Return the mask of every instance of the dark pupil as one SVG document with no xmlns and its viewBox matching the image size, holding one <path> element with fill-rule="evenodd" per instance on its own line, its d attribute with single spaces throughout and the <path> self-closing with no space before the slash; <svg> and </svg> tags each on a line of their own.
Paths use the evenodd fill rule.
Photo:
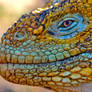
<svg viewBox="0 0 92 92">
<path fill-rule="evenodd" d="M 70 22 L 69 21 L 65 21 L 66 25 L 69 25 Z"/>
<path fill-rule="evenodd" d="M 67 20 L 63 22 L 63 27 L 67 27 L 71 25 L 73 21 L 71 20 Z"/>
</svg>

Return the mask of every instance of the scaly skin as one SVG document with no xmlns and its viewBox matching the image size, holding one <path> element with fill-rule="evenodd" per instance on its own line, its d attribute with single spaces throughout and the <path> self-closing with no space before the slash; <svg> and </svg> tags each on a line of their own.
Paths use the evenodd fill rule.
<svg viewBox="0 0 92 92">
<path fill-rule="evenodd" d="M 1 39 L 2 41 L 0 47 L 0 75 L 9 81 L 17 84 L 46 87 L 55 90 L 55 91 L 60 92 L 60 91 L 62 87 L 73 86 L 79 86 L 80 84 L 88 82 L 92 82 L 92 5 L 92 1 L 90 0 L 65 0 L 61 1 L 57 1 L 59 2 L 55 3 L 52 1 L 47 5 L 48 7 L 38 9 L 22 16 L 13 26 L 8 29 L 6 33 L 5 32 Z"/>
</svg>

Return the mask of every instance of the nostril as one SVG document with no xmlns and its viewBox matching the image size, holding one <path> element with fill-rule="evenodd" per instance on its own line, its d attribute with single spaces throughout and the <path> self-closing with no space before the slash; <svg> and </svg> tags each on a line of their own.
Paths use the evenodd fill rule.
<svg viewBox="0 0 92 92">
<path fill-rule="evenodd" d="M 24 31 L 18 31 L 20 32 L 16 32 L 14 36 L 15 39 L 18 40 L 23 40 L 27 37 L 27 33 Z"/>
</svg>

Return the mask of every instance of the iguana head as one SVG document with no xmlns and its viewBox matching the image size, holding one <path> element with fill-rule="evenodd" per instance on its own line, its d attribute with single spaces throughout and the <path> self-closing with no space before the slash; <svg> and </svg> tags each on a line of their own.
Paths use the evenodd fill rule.
<svg viewBox="0 0 92 92">
<path fill-rule="evenodd" d="M 59 86 L 71 86 L 75 85 L 92 80 L 92 50 L 92 9 L 90 1 L 86 2 L 80 0 L 76 0 L 68 1 L 70 0 L 65 0 L 45 8 L 38 8 L 38 9 L 27 14 L 24 14 L 17 22 L 12 25 L 2 37 L 1 39 L 0 52 L 0 73 L 5 79 L 14 83 L 21 84 L 39 86 L 49 87 L 53 88 L 54 86 L 52 85 Z"/>
</svg>

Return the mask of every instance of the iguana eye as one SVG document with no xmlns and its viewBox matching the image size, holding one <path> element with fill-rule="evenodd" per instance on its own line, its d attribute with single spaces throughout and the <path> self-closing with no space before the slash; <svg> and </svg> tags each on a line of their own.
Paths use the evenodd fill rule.
<svg viewBox="0 0 92 92">
<path fill-rule="evenodd" d="M 58 25 L 58 29 L 61 31 L 64 30 L 62 31 L 67 31 L 72 28 L 76 26 L 78 23 L 77 19 L 73 18 L 65 18 L 64 20 L 60 21 Z"/>
<path fill-rule="evenodd" d="M 27 33 L 24 31 L 19 31 L 15 33 L 14 38 L 17 40 L 23 40 L 27 37 Z"/>
<path fill-rule="evenodd" d="M 74 21 L 72 20 L 65 20 L 61 25 L 61 27 L 67 27 L 71 25 Z"/>
<path fill-rule="evenodd" d="M 81 14 L 77 13 L 75 14 L 68 14 L 61 18 L 61 19 L 54 22 L 49 26 L 51 27 L 48 27 L 47 32 L 47 33 L 56 38 L 61 39 L 69 39 L 75 37 L 79 32 L 86 31 L 84 30 L 88 27 L 89 19 L 87 17 L 83 17 Z"/>
</svg>

